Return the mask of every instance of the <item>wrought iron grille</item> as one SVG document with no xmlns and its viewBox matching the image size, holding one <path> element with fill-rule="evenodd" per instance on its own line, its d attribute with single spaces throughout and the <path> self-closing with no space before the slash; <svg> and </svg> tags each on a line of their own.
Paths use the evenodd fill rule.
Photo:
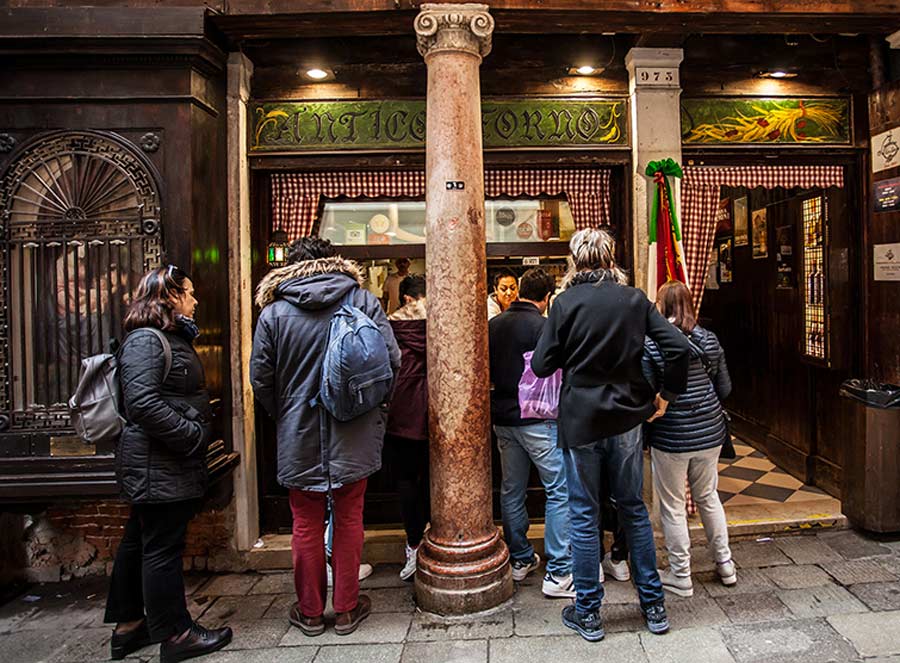
<svg viewBox="0 0 900 663">
<path fill-rule="evenodd" d="M 77 385 L 82 357 L 108 351 L 111 339 L 120 337 L 122 319 L 131 294 L 144 271 L 159 265 L 161 248 L 159 191 L 149 166 L 122 138 L 99 132 L 52 132 L 24 147 L 0 182 L 2 301 L 0 305 L 0 351 L 4 358 L 0 370 L 3 388 L 0 392 L 0 424 L 16 429 L 66 429 L 70 425 L 66 403 Z"/>
</svg>

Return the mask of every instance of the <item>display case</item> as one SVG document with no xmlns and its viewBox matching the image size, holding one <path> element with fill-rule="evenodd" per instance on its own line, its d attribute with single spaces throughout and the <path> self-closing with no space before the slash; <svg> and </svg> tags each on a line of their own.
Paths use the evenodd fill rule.
<svg viewBox="0 0 900 663">
<path fill-rule="evenodd" d="M 823 192 L 802 199 L 801 204 L 802 260 L 802 280 L 803 330 L 802 353 L 806 360 L 826 366 L 830 366 L 830 333 L 831 329 L 829 312 L 827 243 L 828 239 L 828 209 L 827 198 Z"/>
</svg>

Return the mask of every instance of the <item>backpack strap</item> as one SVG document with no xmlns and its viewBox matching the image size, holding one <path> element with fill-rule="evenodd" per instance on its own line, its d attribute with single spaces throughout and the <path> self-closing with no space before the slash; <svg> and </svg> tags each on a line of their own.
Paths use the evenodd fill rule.
<svg viewBox="0 0 900 663">
<path fill-rule="evenodd" d="M 706 372 L 711 379 L 713 378 L 712 367 L 712 362 L 706 353 L 693 339 L 690 335 L 686 335 L 687 340 L 691 348 L 697 355 L 703 365 Z"/>
<path fill-rule="evenodd" d="M 135 330 L 132 333 L 144 330 L 150 332 L 157 337 L 161 344 L 163 349 L 164 359 L 164 367 L 165 365 L 162 381 L 163 383 L 169 376 L 173 361 L 171 345 L 168 339 L 162 331 L 157 328 L 148 326 Z"/>
</svg>

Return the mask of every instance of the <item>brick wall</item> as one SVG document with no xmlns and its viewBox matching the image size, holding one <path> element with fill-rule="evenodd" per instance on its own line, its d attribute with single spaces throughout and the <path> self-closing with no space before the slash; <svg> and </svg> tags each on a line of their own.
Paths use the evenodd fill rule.
<svg viewBox="0 0 900 663">
<path fill-rule="evenodd" d="M 26 516 L 24 524 L 25 574 L 30 580 L 42 582 L 99 574 L 110 574 L 112 563 L 130 511 L 129 505 L 118 501 L 84 501 L 53 505 L 41 514 Z M 222 509 L 205 509 L 189 523 L 184 560 L 185 569 L 220 571 L 241 569 L 241 560 L 232 547 L 235 513 L 233 501 Z"/>
</svg>

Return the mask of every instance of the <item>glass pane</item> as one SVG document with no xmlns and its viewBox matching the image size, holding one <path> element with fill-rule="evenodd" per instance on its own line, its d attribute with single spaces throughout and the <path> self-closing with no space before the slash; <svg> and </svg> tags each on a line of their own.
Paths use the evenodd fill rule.
<svg viewBox="0 0 900 663">
<path fill-rule="evenodd" d="M 320 229 L 320 236 L 338 245 L 400 245 L 425 243 L 425 201 L 331 202 L 325 203 Z M 568 202 L 563 199 L 495 199 L 486 201 L 486 236 L 488 242 L 532 242 L 568 240 L 575 231 L 574 222 Z"/>
</svg>

